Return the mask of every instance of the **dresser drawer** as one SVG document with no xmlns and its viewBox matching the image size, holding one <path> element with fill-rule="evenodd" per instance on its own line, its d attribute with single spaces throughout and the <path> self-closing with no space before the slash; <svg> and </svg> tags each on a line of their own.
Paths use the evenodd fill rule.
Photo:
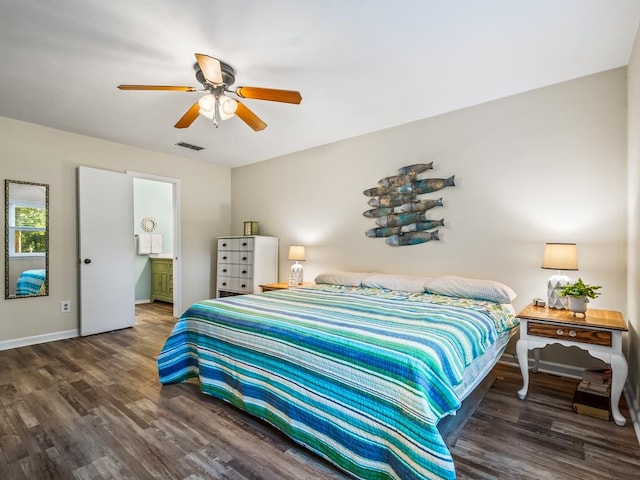
<svg viewBox="0 0 640 480">
<path fill-rule="evenodd" d="M 254 239 L 249 237 L 250 238 L 224 238 L 218 239 L 218 251 L 254 251 Z"/>
<path fill-rule="evenodd" d="M 527 324 L 527 334 L 533 336 L 562 339 L 562 340 L 576 342 L 606 346 L 612 346 L 612 335 L 610 331 L 595 330 L 569 326 L 548 324 L 529 321 Z"/>
<path fill-rule="evenodd" d="M 253 252 L 229 251 L 218 251 L 218 264 L 236 264 L 253 265 Z"/>
<path fill-rule="evenodd" d="M 244 279 L 244 278 L 229 277 L 223 276 L 218 276 L 217 289 L 218 291 L 225 290 L 244 293 L 253 293 L 253 282 L 251 278 Z"/>
<path fill-rule="evenodd" d="M 240 264 L 226 263 L 218 264 L 218 275 L 223 276 L 237 277 L 246 278 L 253 278 L 253 266 L 249 264 Z"/>
</svg>

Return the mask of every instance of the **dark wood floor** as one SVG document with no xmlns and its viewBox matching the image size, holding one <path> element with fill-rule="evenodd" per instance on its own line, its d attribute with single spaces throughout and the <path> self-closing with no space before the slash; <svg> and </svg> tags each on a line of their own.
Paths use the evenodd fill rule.
<svg viewBox="0 0 640 480">
<path fill-rule="evenodd" d="M 154 360 L 175 321 L 167 304 L 158 303 L 137 307 L 137 325 L 131 329 L 0 352 L 0 479 L 231 479 L 235 480 L 268 479 L 347 479 L 343 474 L 294 444 L 268 426 L 219 401 L 201 394 L 195 382 L 160 387 Z M 519 370 L 499 364 L 493 372 L 497 378 L 460 433 L 452 450 L 459 479 L 640 479 L 640 449 L 632 426 L 618 427 L 613 423 L 575 414 L 570 409 L 575 381 L 540 373 L 532 375 L 528 398 L 522 402 L 515 396 L 521 382 Z"/>
</svg>

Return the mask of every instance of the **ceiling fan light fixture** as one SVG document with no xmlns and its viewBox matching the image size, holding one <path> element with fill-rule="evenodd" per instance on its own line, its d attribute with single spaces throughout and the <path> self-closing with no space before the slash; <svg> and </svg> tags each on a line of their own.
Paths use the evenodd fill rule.
<svg viewBox="0 0 640 480">
<path fill-rule="evenodd" d="M 234 116 L 236 111 L 238 107 L 238 102 L 232 98 L 222 95 L 218 98 L 219 102 L 219 112 L 221 120 L 226 120 Z"/>
<path fill-rule="evenodd" d="M 212 119 L 214 115 L 215 111 L 215 107 L 216 99 L 213 94 L 209 94 L 202 97 L 198 100 L 199 109 L 199 113 L 207 118 Z"/>
</svg>

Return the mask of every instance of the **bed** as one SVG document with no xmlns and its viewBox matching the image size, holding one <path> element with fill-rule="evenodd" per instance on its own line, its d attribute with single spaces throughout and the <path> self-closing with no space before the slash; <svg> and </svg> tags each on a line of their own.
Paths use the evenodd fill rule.
<svg viewBox="0 0 640 480">
<path fill-rule="evenodd" d="M 464 399 L 495 364 L 518 323 L 510 303 L 516 293 L 497 282 L 449 276 L 432 278 L 336 272 L 318 276 L 315 286 L 201 301 L 189 307 L 177 322 L 158 357 L 159 380 L 164 384 L 198 378 L 201 390 L 269 422 L 294 440 L 359 479 L 455 479 L 453 459 L 436 426 L 442 417 L 455 413 Z"/>
<path fill-rule="evenodd" d="M 45 291 L 46 269 L 33 269 L 31 270 L 25 270 L 20 274 L 16 283 L 16 296 L 21 296 L 38 295 L 46 293 Z"/>
</svg>

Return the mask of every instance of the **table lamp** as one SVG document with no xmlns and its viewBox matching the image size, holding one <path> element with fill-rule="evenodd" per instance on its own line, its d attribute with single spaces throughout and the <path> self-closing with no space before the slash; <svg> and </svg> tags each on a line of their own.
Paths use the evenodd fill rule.
<svg viewBox="0 0 640 480">
<path fill-rule="evenodd" d="M 290 284 L 298 285 L 303 283 L 303 266 L 298 262 L 305 261 L 305 247 L 303 246 L 293 245 L 289 247 L 288 260 L 291 261 L 295 261 L 294 265 L 292 265 L 291 270 Z"/>
<path fill-rule="evenodd" d="M 546 243 L 543 256 L 542 265 L 542 269 L 552 269 L 558 271 L 548 279 L 547 288 L 547 299 L 549 308 L 560 309 L 568 309 L 568 301 L 567 297 L 562 297 L 558 295 L 563 286 L 571 283 L 571 278 L 561 272 L 565 270 L 578 270 L 577 247 L 575 243 Z"/>
</svg>

